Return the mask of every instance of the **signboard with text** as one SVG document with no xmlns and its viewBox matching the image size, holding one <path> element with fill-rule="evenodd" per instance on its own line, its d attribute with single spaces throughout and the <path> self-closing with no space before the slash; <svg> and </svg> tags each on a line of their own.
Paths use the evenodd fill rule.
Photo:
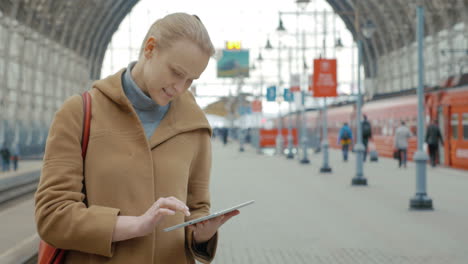
<svg viewBox="0 0 468 264">
<path fill-rule="evenodd" d="M 290 89 L 285 88 L 284 91 L 283 95 L 284 101 L 288 102 L 292 102 L 294 98 L 293 99 L 293 94 Z"/>
<path fill-rule="evenodd" d="M 267 88 L 267 92 L 266 95 L 267 101 L 275 101 L 276 99 L 276 86 L 271 86 Z"/>
<path fill-rule="evenodd" d="M 312 88 L 314 97 L 337 97 L 337 74 L 336 67 L 337 63 L 336 59 L 314 59 L 314 66 L 313 83 Z"/>
</svg>

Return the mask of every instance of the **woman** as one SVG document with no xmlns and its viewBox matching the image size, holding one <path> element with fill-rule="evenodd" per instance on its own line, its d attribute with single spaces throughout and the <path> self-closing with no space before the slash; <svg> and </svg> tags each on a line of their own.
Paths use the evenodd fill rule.
<svg viewBox="0 0 468 264">
<path fill-rule="evenodd" d="M 41 178 L 36 195 L 36 219 L 38 232 L 43 240 L 56 247 L 69 250 L 64 263 L 195 263 L 194 259 L 204 263 L 212 262 L 216 249 L 218 228 L 238 212 L 234 212 L 190 227 L 163 233 L 164 228 L 210 214 L 209 182 L 211 162 L 210 127 L 203 113 L 196 103 L 191 93 L 187 91 L 193 80 L 198 78 L 205 69 L 214 49 L 206 29 L 197 17 L 182 13 L 175 13 L 156 21 L 151 27 L 143 42 L 139 60 L 116 74 L 95 82 L 90 92 L 92 96 L 92 110 L 91 133 L 86 159 L 81 161 L 81 138 L 83 113 L 81 96 L 74 96 L 68 99 L 55 115 L 48 137 Z M 86 195 L 82 192 L 84 181 Z"/>
</svg>

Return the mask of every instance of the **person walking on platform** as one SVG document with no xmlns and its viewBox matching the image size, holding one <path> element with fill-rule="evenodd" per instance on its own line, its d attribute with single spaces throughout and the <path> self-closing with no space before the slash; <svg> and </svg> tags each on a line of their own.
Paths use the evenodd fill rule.
<svg viewBox="0 0 468 264">
<path fill-rule="evenodd" d="M 349 146 L 351 145 L 352 141 L 352 132 L 349 126 L 348 127 L 348 123 L 344 123 L 344 124 L 340 130 L 339 132 L 338 143 L 339 144 L 341 144 L 342 148 L 343 159 L 345 162 L 348 161 Z"/>
<path fill-rule="evenodd" d="M 431 164 L 432 167 L 435 167 L 438 162 L 438 158 L 437 158 L 439 151 L 438 153 L 439 147 L 439 141 L 442 145 L 444 144 L 443 140 L 438 124 L 437 120 L 433 120 L 431 124 L 427 127 L 425 141 L 428 145 L 429 153 Z"/>
<path fill-rule="evenodd" d="M 17 171 L 18 167 L 18 163 L 20 154 L 19 153 L 19 149 L 17 145 L 15 148 L 14 146 L 14 149 L 13 154 L 12 154 L 10 159 L 11 159 L 14 171 Z"/>
<path fill-rule="evenodd" d="M 365 150 L 364 153 L 363 160 L 366 161 L 366 159 L 368 152 L 368 147 L 369 139 L 373 138 L 372 137 L 372 128 L 370 123 L 368 120 L 366 115 L 363 115 L 363 120 L 361 125 L 362 127 L 362 139 Z"/>
<path fill-rule="evenodd" d="M 10 158 L 11 154 L 9 150 L 5 145 L 0 151 L 0 153 L 2 160 L 2 171 L 5 172 L 10 170 Z"/>
<path fill-rule="evenodd" d="M 228 142 L 228 128 L 224 127 L 223 127 L 221 131 L 222 131 L 222 140 L 224 145 L 226 145 Z"/>
<path fill-rule="evenodd" d="M 49 131 L 41 176 L 35 198 L 35 216 L 38 233 L 43 241 L 55 247 L 67 250 L 65 263 L 95 264 L 104 263 L 125 264 L 129 263 L 182 264 L 199 262 L 208 263 L 213 260 L 217 245 L 219 228 L 232 217 L 238 214 L 238 210 L 194 225 L 169 232 L 162 232 L 165 228 L 210 214 L 210 195 L 209 191 L 211 160 L 211 128 L 204 113 L 197 104 L 193 95 L 188 89 L 194 80 L 200 78 L 215 50 L 204 25 L 197 16 L 183 13 L 174 13 L 156 21 L 150 28 L 142 44 L 139 59 L 113 75 L 95 82 L 89 92 L 92 97 L 92 114 L 90 136 L 85 161 L 81 157 L 81 143 L 83 128 L 83 101 L 79 95 L 71 96 L 56 113 Z"/>
<path fill-rule="evenodd" d="M 394 139 L 394 146 L 397 152 L 397 155 L 399 163 L 399 167 L 403 166 L 405 169 L 407 166 L 407 156 L 408 140 L 412 135 L 410 129 L 406 126 L 404 121 L 401 121 L 401 125 L 396 129 Z"/>
</svg>

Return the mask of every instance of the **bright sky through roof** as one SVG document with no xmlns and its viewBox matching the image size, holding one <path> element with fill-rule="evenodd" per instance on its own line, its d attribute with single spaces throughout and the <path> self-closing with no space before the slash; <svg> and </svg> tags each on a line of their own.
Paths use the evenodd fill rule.
<svg viewBox="0 0 468 264">
<path fill-rule="evenodd" d="M 141 43 L 150 25 L 156 20 L 170 13 L 181 12 L 198 15 L 205 25 L 216 48 L 223 49 L 227 40 L 241 41 L 243 48 L 250 50 L 250 65 L 255 64 L 256 70 L 251 71 L 250 78 L 246 79 L 242 92 L 259 94 L 260 75 L 264 78 L 263 95 L 267 86 L 278 84 L 278 50 L 268 51 L 264 49 L 268 36 L 275 49 L 278 45 L 278 37 L 275 31 L 278 26 L 278 12 L 296 11 L 297 7 L 294 0 L 281 0 L 277 1 L 265 0 L 249 0 L 225 1 L 203 0 L 192 1 L 184 0 L 161 1 L 147 0 L 141 0 L 124 20 L 115 34 L 105 56 L 101 78 L 127 66 L 129 62 L 137 59 Z M 340 85 L 339 91 L 343 93 L 350 93 L 352 76 L 352 50 L 353 40 L 351 35 L 339 17 L 328 15 L 326 44 L 327 48 L 327 58 L 338 57 L 338 77 Z M 216 77 L 216 60 L 212 58 L 206 70 L 194 84 L 197 88 L 197 101 L 202 108 L 222 96 L 227 96 L 229 92 L 236 93 L 236 87 L 231 79 L 220 79 Z M 323 13 L 316 17 L 308 15 L 299 17 L 300 29 L 307 31 L 307 63 L 311 72 L 312 61 L 323 51 Z M 302 41 L 296 42 L 297 20 L 296 15 L 282 15 L 287 34 L 281 37 L 282 46 L 296 47 L 302 45 Z M 294 60 L 302 53 L 296 54 L 296 48 L 291 51 L 293 60 L 290 68 L 288 61 L 288 50 L 282 49 L 282 65 L 281 78 L 287 87 L 289 80 L 289 68 L 294 73 L 302 71 L 302 59 Z M 332 11 L 331 7 L 323 0 L 312 0 L 306 11 Z M 263 101 L 264 113 L 277 113 L 277 103 L 268 103 Z M 333 47 L 337 38 L 341 38 L 345 48 L 340 51 L 335 51 Z M 261 65 L 256 61 L 261 47 L 264 60 Z M 287 104 L 283 103 L 282 108 L 287 109 Z M 308 98 L 307 103 L 313 102 L 312 98 Z M 332 25 L 336 25 L 335 35 Z M 357 63 L 356 55 L 353 64 Z"/>
</svg>

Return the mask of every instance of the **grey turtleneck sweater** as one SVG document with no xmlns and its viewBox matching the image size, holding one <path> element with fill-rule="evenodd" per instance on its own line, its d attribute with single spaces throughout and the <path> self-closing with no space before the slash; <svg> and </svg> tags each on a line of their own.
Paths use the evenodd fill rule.
<svg viewBox="0 0 468 264">
<path fill-rule="evenodd" d="M 137 62 L 131 62 L 125 71 L 122 76 L 122 83 L 124 92 L 133 106 L 143 126 L 146 135 L 149 140 L 160 123 L 160 122 L 164 117 L 170 106 L 170 103 L 165 106 L 160 106 L 149 97 L 143 93 L 141 89 L 137 85 L 133 79 L 131 75 L 131 71 Z"/>
</svg>

